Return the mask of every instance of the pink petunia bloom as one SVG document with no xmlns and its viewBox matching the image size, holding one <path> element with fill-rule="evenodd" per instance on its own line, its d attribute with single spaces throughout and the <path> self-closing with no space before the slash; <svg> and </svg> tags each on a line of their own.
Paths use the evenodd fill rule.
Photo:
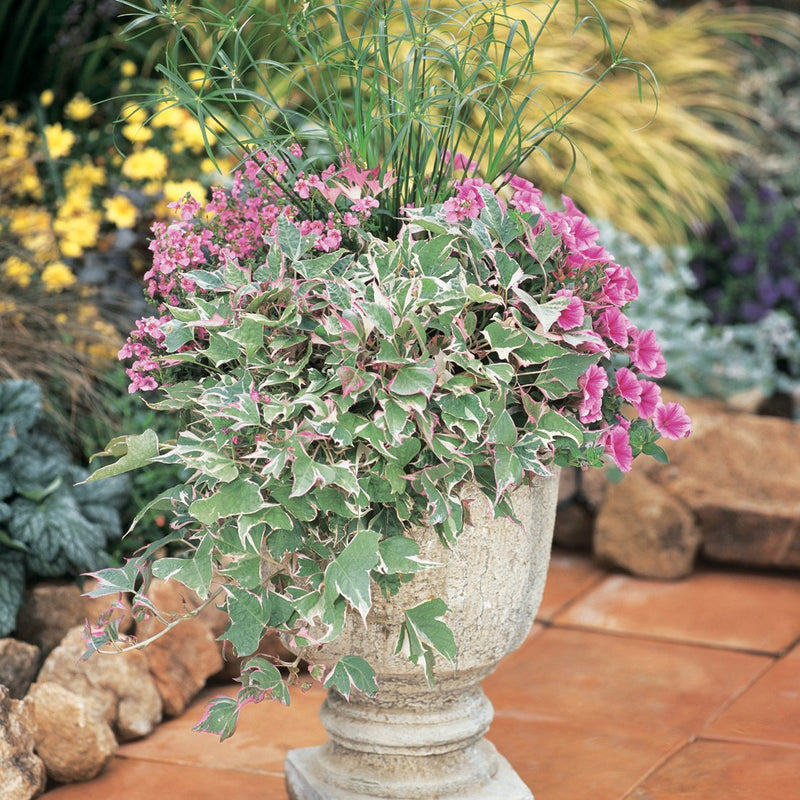
<svg viewBox="0 0 800 800">
<path fill-rule="evenodd" d="M 619 425 L 610 428 L 602 433 L 599 439 L 600 443 L 603 445 L 605 454 L 611 458 L 621 471 L 626 472 L 631 470 L 633 459 L 632 450 L 628 432 L 625 427 Z"/>
<path fill-rule="evenodd" d="M 606 269 L 602 292 L 606 300 L 614 306 L 621 307 L 634 300 L 638 297 L 638 284 L 630 269 L 616 264 L 611 264 Z"/>
<path fill-rule="evenodd" d="M 605 310 L 598 315 L 594 328 L 607 339 L 625 349 L 629 343 L 629 332 L 632 326 L 627 317 L 617 307 L 612 307 Z"/>
<path fill-rule="evenodd" d="M 641 383 L 635 373 L 631 370 L 627 368 L 621 368 L 615 371 L 616 385 L 616 393 L 624 400 L 632 404 L 637 403 L 641 399 L 642 389 Z"/>
<path fill-rule="evenodd" d="M 595 364 L 591 366 L 578 380 L 578 384 L 583 392 L 583 397 L 578 410 L 580 420 L 585 423 L 589 423 L 599 420 L 602 415 L 602 403 L 603 393 L 608 385 L 608 377 L 604 369 Z"/>
<path fill-rule="evenodd" d="M 652 419 L 656 411 L 660 404 L 661 389 L 656 383 L 641 379 L 641 395 L 639 401 L 633 404 L 639 416 L 645 419 Z"/>
<path fill-rule="evenodd" d="M 651 329 L 641 331 L 631 330 L 631 347 L 630 354 L 631 360 L 636 368 L 649 377 L 660 378 L 666 374 L 666 363 L 657 340 L 655 332 Z"/>
<path fill-rule="evenodd" d="M 692 422 L 682 406 L 674 401 L 657 406 L 654 418 L 655 428 L 659 433 L 667 438 L 676 440 L 688 437 L 692 432 Z"/>
<path fill-rule="evenodd" d="M 585 318 L 585 308 L 582 299 L 575 295 L 574 296 L 570 290 L 562 289 L 556 293 L 556 297 L 569 297 L 569 304 L 561 313 L 556 324 L 563 330 L 570 330 L 582 326 Z"/>
</svg>

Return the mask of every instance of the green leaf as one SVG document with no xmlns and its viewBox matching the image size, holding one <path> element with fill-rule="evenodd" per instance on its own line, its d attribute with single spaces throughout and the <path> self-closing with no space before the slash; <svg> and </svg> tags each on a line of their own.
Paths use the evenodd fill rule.
<svg viewBox="0 0 800 800">
<path fill-rule="evenodd" d="M 243 666 L 241 673 L 241 679 L 244 689 L 253 690 L 257 693 L 254 698 L 256 702 L 260 702 L 266 695 L 286 706 L 290 705 L 291 699 L 286 682 L 278 668 L 263 657 L 256 655 L 247 660 Z"/>
<path fill-rule="evenodd" d="M 402 536 L 390 536 L 379 543 L 379 551 L 381 566 L 381 571 L 387 574 L 412 574 L 427 569 L 436 564 L 419 559 L 419 545 L 415 540 Z"/>
<path fill-rule="evenodd" d="M 434 652 L 438 652 L 451 663 L 455 663 L 456 647 L 452 631 L 441 619 L 449 610 L 443 600 L 435 598 L 405 610 L 405 620 L 401 627 L 395 653 L 405 652 L 413 664 L 419 664 L 422 659 L 429 684 L 433 685 Z"/>
<path fill-rule="evenodd" d="M 240 478 L 230 483 L 222 484 L 211 496 L 194 501 L 188 508 L 188 512 L 199 521 L 205 525 L 209 525 L 223 518 L 237 515 L 254 513 L 266 505 L 256 484 L 247 479 Z"/>
<path fill-rule="evenodd" d="M 212 563 L 212 554 L 213 540 L 210 535 L 206 535 L 196 550 L 190 557 L 180 558 L 162 558 L 155 561 L 152 566 L 153 575 L 164 580 L 175 580 L 192 590 L 202 599 L 207 598 L 213 574 Z"/>
<path fill-rule="evenodd" d="M 123 567 L 103 569 L 89 574 L 88 576 L 94 578 L 97 584 L 94 589 L 86 593 L 87 597 L 95 598 L 118 593 L 134 592 L 142 566 L 138 558 L 127 560 Z"/>
<path fill-rule="evenodd" d="M 345 598 L 364 620 L 372 605 L 370 573 L 379 563 L 379 546 L 380 534 L 371 530 L 362 530 L 357 533 L 353 539 L 345 548 L 326 568 L 324 589 L 326 598 L 331 603 L 339 595 Z"/>
<path fill-rule="evenodd" d="M 539 303 L 529 294 L 518 287 L 516 287 L 513 292 L 518 299 L 538 320 L 544 332 L 548 332 L 558 319 L 563 311 L 569 304 L 570 300 L 566 297 L 556 297 L 544 303 Z"/>
<path fill-rule="evenodd" d="M 529 340 L 525 332 L 515 328 L 510 328 L 498 322 L 491 322 L 482 333 L 493 350 L 503 359 L 508 359 L 509 355 L 515 350 L 528 344 Z"/>
<path fill-rule="evenodd" d="M 277 240 L 281 251 L 286 257 L 295 262 L 301 258 L 311 247 L 311 237 L 303 237 L 298 228 L 282 215 L 277 219 Z"/>
<path fill-rule="evenodd" d="M 588 368 L 599 361 L 601 354 L 589 354 L 573 353 L 552 359 L 544 368 L 535 381 L 535 385 L 550 399 L 559 399 L 578 390 L 578 379 L 585 373 Z"/>
<path fill-rule="evenodd" d="M 264 593 L 257 594 L 230 584 L 226 589 L 228 593 L 227 606 L 229 621 L 226 629 L 219 639 L 230 641 L 237 656 L 248 656 L 256 651 L 266 628 L 269 617 L 269 610 Z"/>
<path fill-rule="evenodd" d="M 335 690 L 349 701 L 352 689 L 357 689 L 370 696 L 374 696 L 378 690 L 375 672 L 366 660 L 358 656 L 349 655 L 339 659 L 333 668 L 324 679 L 323 684 L 326 688 Z"/>
<path fill-rule="evenodd" d="M 494 417 L 489 427 L 487 434 L 487 440 L 491 443 L 495 443 L 508 446 L 513 446 L 517 439 L 517 429 L 510 415 L 507 410 L 503 409 Z"/>
<path fill-rule="evenodd" d="M 642 446 L 642 453 L 652 457 L 660 463 L 667 464 L 669 463 L 669 457 L 665 450 L 657 444 L 653 442 L 649 442 Z"/>
<path fill-rule="evenodd" d="M 206 732 L 218 735 L 221 742 L 234 734 L 237 726 L 240 707 L 235 697 L 220 696 L 210 700 L 200 721 L 191 729 L 196 732 Z"/>
<path fill-rule="evenodd" d="M 159 441 L 156 432 L 149 429 L 138 435 L 117 437 L 108 444 L 106 450 L 98 455 L 102 456 L 111 455 L 118 458 L 116 462 L 99 468 L 92 473 L 85 481 L 91 481 L 122 474 L 151 464 L 159 454 Z"/>
<path fill-rule="evenodd" d="M 545 230 L 538 234 L 535 239 L 533 245 L 533 250 L 534 256 L 539 263 L 543 265 L 553 254 L 561 244 L 561 238 L 560 234 L 554 234 L 549 224 L 545 223 Z"/>
<path fill-rule="evenodd" d="M 16 551 L 10 550 L 0 546 L 0 562 L 3 566 L 0 570 L 0 637 L 7 637 L 16 627 L 17 614 L 24 598 L 26 582 L 25 568 L 22 554 Z"/>
<path fill-rule="evenodd" d="M 388 386 L 389 391 L 398 396 L 405 396 L 421 394 L 429 398 L 435 386 L 437 377 L 433 368 L 421 366 L 401 366 Z"/>
<path fill-rule="evenodd" d="M 495 449 L 495 459 L 493 467 L 494 471 L 496 487 L 496 497 L 499 497 L 508 488 L 519 484 L 523 478 L 523 471 L 522 464 L 518 456 L 514 452 L 512 448 L 504 445 L 498 445 Z"/>
</svg>

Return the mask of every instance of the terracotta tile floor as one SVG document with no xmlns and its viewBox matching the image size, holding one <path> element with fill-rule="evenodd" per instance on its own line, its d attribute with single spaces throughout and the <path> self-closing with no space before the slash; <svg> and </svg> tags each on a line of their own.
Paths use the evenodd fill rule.
<svg viewBox="0 0 800 800">
<path fill-rule="evenodd" d="M 680 582 L 644 581 L 602 570 L 586 556 L 555 552 L 538 621 L 522 648 L 506 659 L 484 685 L 497 713 L 489 737 L 541 800 L 800 800 L 800 575 L 765 574 L 705 567 Z M 218 800 L 287 800 L 282 771 L 287 749 L 324 742 L 325 733 L 316 716 L 323 692 L 295 693 L 291 709 L 267 703 L 246 708 L 236 736 L 221 744 L 213 737 L 190 732 L 201 713 L 203 696 L 181 717 L 165 723 L 149 738 L 122 746 L 108 770 L 93 782 L 58 787 L 45 794 L 47 800 Z M 203 697 L 234 690 L 229 685 L 210 688 Z"/>
</svg>

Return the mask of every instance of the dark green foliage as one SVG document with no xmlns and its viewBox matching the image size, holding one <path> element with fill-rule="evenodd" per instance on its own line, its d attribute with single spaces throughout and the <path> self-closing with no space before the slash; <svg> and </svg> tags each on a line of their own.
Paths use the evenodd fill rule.
<svg viewBox="0 0 800 800">
<path fill-rule="evenodd" d="M 36 383 L 22 380 L 0 382 L 0 637 L 14 630 L 16 614 L 21 603 L 27 580 L 37 577 L 77 576 L 81 573 L 105 566 L 110 562 L 109 545 L 120 538 L 122 532 L 119 510 L 127 498 L 128 482 L 114 478 L 88 484 L 79 484 L 89 473 L 74 463 L 69 453 L 56 438 L 40 429 L 42 394 Z"/>
</svg>

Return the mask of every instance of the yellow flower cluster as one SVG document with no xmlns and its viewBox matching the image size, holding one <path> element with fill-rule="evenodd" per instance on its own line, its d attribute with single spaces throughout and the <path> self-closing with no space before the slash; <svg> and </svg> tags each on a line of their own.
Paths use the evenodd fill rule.
<svg viewBox="0 0 800 800">
<path fill-rule="evenodd" d="M 101 318 L 88 289 L 78 282 L 75 271 L 86 252 L 112 242 L 115 229 L 134 229 L 146 218 L 169 218 L 174 213 L 168 206 L 190 194 L 203 204 L 207 198 L 207 186 L 235 165 L 235 157 L 219 158 L 216 166 L 206 155 L 206 147 L 217 145 L 217 131 L 204 131 L 191 114 L 166 96 L 152 107 L 130 102 L 118 106 L 116 125 L 108 124 L 108 105 L 95 106 L 87 96 L 78 93 L 65 104 L 59 119 L 54 91 L 46 89 L 38 99 L 47 122 L 40 128 L 35 114 L 22 115 L 11 105 L 0 106 L 0 237 L 8 246 L 0 260 L 1 312 L 15 315 L 24 323 L 25 309 L 56 308 L 50 314 L 78 350 L 103 363 L 113 362 L 121 344 L 117 330 Z M 120 92 L 129 91 L 140 69 L 132 60 L 120 63 Z M 202 82 L 202 74 L 191 78 Z"/>
</svg>

